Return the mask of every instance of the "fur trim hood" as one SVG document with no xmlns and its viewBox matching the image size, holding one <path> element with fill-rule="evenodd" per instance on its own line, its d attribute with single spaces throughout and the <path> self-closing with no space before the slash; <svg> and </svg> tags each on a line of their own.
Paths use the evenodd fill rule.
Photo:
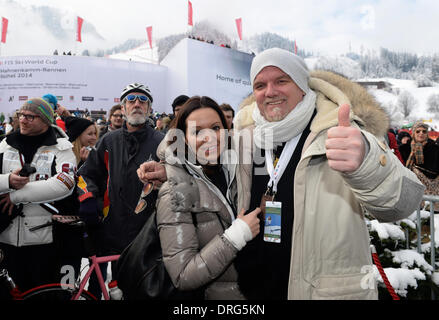
<svg viewBox="0 0 439 320">
<path fill-rule="evenodd" d="M 360 85 L 353 82 L 344 77 L 328 71 L 314 71 L 310 73 L 309 85 L 311 89 L 315 91 L 317 98 L 316 102 L 317 106 L 317 114 L 312 123 L 311 127 L 311 131 L 316 133 L 329 128 L 338 124 L 338 107 L 345 103 L 351 105 L 351 119 L 357 122 L 362 128 L 378 137 L 385 136 L 389 127 L 389 116 L 370 93 Z M 254 96 L 250 94 L 240 105 L 240 109 L 235 118 L 234 123 L 235 128 L 239 130 L 254 124 L 252 116 L 253 108 L 257 107 Z"/>
</svg>

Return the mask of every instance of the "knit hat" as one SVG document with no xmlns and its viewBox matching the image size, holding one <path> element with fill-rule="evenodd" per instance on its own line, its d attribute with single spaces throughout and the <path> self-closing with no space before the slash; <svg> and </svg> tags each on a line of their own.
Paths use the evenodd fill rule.
<svg viewBox="0 0 439 320">
<path fill-rule="evenodd" d="M 76 140 L 89 126 L 94 125 L 94 122 L 91 121 L 85 118 L 71 116 L 64 119 L 66 127 L 66 133 L 69 137 L 69 141 L 72 142 Z"/>
<path fill-rule="evenodd" d="M 175 98 L 172 104 L 173 111 L 174 109 L 175 111 L 175 107 L 178 106 L 183 105 L 188 99 L 189 101 L 189 97 L 186 95 L 179 95 L 179 96 Z"/>
<path fill-rule="evenodd" d="M 32 98 L 24 103 L 20 110 L 27 110 L 39 115 L 43 122 L 44 122 L 49 126 L 53 124 L 54 120 L 54 112 L 52 107 L 50 103 L 49 103 L 45 100 L 41 98 Z"/>
<path fill-rule="evenodd" d="M 411 138 L 411 136 L 409 132 L 405 131 L 400 131 L 397 136 L 397 138 L 400 142 L 404 137 L 408 137 Z"/>
<path fill-rule="evenodd" d="M 426 129 L 427 131 L 429 130 L 429 126 L 423 122 L 421 121 L 419 121 L 415 123 L 412 127 L 412 131 L 413 133 L 415 132 L 417 128 L 422 127 Z"/>
<path fill-rule="evenodd" d="M 43 99 L 50 103 L 52 106 L 53 110 L 56 110 L 57 108 L 58 101 L 57 99 L 54 95 L 50 94 L 47 94 L 43 96 Z"/>
<path fill-rule="evenodd" d="M 304 60 L 293 53 L 283 49 L 277 48 L 272 48 L 266 50 L 259 54 L 253 59 L 250 72 L 250 77 L 252 85 L 253 86 L 255 78 L 264 67 L 271 66 L 277 67 L 290 76 L 291 78 L 303 92 L 307 93 L 309 89 L 308 83 L 309 77 L 309 72 Z"/>
</svg>

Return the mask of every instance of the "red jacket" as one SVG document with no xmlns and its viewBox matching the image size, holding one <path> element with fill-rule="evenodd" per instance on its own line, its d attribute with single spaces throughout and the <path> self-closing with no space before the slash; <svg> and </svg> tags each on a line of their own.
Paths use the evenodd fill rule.
<svg viewBox="0 0 439 320">
<path fill-rule="evenodd" d="M 387 134 L 389 142 L 389 146 L 391 150 L 392 149 L 395 155 L 396 155 L 403 165 L 405 165 L 404 161 L 399 151 L 399 150 L 395 135 L 393 133 L 389 132 Z"/>
<path fill-rule="evenodd" d="M 56 119 L 56 125 L 63 129 L 64 132 L 66 132 L 65 122 L 60 118 Z"/>
</svg>

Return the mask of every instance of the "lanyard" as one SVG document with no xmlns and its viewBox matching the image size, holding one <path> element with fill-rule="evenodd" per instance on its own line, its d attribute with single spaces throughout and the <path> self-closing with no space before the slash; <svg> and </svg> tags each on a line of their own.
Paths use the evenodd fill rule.
<svg viewBox="0 0 439 320">
<path fill-rule="evenodd" d="M 302 134 L 301 132 L 300 134 L 288 141 L 285 146 L 277 163 L 275 169 L 273 163 L 273 150 L 266 150 L 265 157 L 266 155 L 266 163 L 268 174 L 269 172 L 270 179 L 267 185 L 268 189 L 272 188 L 274 194 L 278 193 L 277 192 L 277 185 L 289 162 Z"/>
</svg>

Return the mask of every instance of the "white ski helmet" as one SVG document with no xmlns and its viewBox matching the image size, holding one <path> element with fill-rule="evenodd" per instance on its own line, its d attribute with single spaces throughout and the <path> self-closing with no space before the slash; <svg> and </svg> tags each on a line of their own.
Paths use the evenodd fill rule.
<svg viewBox="0 0 439 320">
<path fill-rule="evenodd" d="M 134 83 L 130 84 L 124 88 L 121 94 L 120 101 L 122 102 L 125 97 L 130 93 L 135 92 L 137 92 L 144 93 L 150 100 L 152 104 L 153 100 L 153 99 L 149 89 L 147 86 L 137 83 Z"/>
</svg>

